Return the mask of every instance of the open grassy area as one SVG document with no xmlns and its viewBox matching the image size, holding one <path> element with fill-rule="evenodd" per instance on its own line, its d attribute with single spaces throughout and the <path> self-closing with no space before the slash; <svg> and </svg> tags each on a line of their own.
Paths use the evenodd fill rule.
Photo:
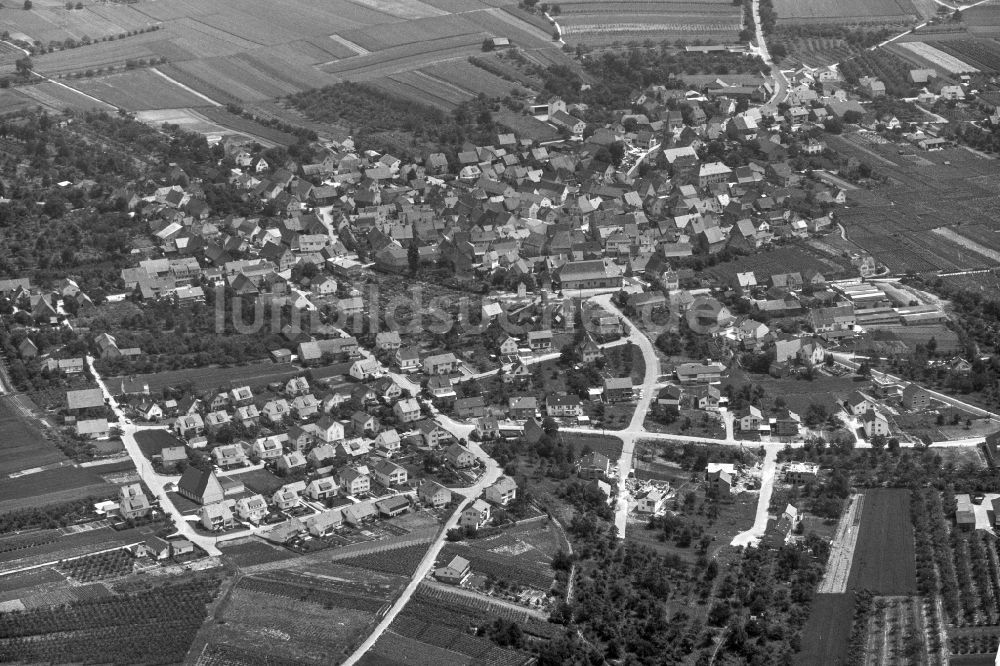
<svg viewBox="0 0 1000 666">
<path fill-rule="evenodd" d="M 44 506 L 92 496 L 105 495 L 110 496 L 117 490 L 90 468 L 61 467 L 11 479 L 5 479 L 0 486 L 0 513 L 20 508 Z"/>
<path fill-rule="evenodd" d="M 27 421 L 20 408 L 21 404 L 18 396 L 1 396 L 0 401 L 0 431 L 3 435 L 0 439 L 0 476 L 22 470 L 67 461 L 66 456 L 60 452 L 53 442 L 46 438 L 36 425 Z"/>
</svg>

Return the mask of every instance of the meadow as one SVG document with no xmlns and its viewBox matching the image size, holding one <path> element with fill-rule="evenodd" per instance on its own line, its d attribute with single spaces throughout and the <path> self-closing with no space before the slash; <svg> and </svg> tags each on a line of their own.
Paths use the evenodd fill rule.
<svg viewBox="0 0 1000 666">
<path fill-rule="evenodd" d="M 912 22 L 921 14 L 910 0 L 775 0 L 773 5 L 778 17 L 778 23 L 842 23 L 846 24 Z"/>
<path fill-rule="evenodd" d="M 27 469 L 67 461 L 66 456 L 32 424 L 28 423 L 17 409 L 15 398 L 5 396 L 0 398 L 0 429 L 4 434 L 0 441 L 0 474 L 4 475 Z"/>
</svg>

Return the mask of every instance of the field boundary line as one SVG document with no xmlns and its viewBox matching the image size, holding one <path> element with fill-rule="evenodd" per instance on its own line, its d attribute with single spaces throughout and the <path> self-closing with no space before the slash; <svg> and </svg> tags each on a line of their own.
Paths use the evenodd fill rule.
<svg viewBox="0 0 1000 666">
<path fill-rule="evenodd" d="M 158 68 L 154 67 L 149 69 L 157 75 L 178 87 L 204 100 L 213 106 L 220 107 L 224 106 L 221 103 L 186 85 L 174 79 L 161 71 Z"/>
<path fill-rule="evenodd" d="M 1000 263 L 1000 253 L 962 235 L 958 232 L 952 229 L 945 227 L 940 227 L 930 230 L 936 234 L 986 258 Z"/>
<path fill-rule="evenodd" d="M 855 548 L 860 530 L 860 522 L 864 499 L 864 494 L 853 494 L 850 499 L 850 505 L 839 521 L 832 544 L 826 571 L 816 593 L 838 594 L 846 592 L 852 566 Z"/>
</svg>

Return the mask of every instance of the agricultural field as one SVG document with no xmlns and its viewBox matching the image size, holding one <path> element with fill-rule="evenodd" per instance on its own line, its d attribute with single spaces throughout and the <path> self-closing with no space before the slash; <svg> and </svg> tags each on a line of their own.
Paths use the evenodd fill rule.
<svg viewBox="0 0 1000 666">
<path fill-rule="evenodd" d="M 846 663 L 850 639 L 855 600 L 852 592 L 839 594 L 817 594 L 812 601 L 809 617 L 802 630 L 802 650 L 796 654 L 794 663 L 800 666 L 810 666 L 821 663 L 838 664 Z"/>
<path fill-rule="evenodd" d="M 101 594 L 70 604 L 31 609 L 21 613 L 0 614 L 0 662 L 105 663 L 111 654 L 118 663 L 178 663 L 182 661 L 206 615 L 206 605 L 216 596 L 219 578 L 204 576 L 198 578 L 158 585 L 149 589 L 110 596 Z"/>
<path fill-rule="evenodd" d="M 102 101 L 89 97 L 83 93 L 63 84 L 53 81 L 45 81 L 24 86 L 17 89 L 36 103 L 58 112 L 68 110 L 87 110 L 98 109 L 108 111 L 114 111 L 115 107 Z"/>
<path fill-rule="evenodd" d="M 90 468 L 60 467 L 6 480 L 0 486 L 0 513 L 22 508 L 44 506 L 93 496 L 114 494 L 115 489 Z"/>
<path fill-rule="evenodd" d="M 254 663 L 264 657 L 268 663 L 284 663 L 284 659 L 296 663 L 329 664 L 350 651 L 372 628 L 379 614 L 402 589 L 408 579 L 351 567 L 296 558 L 284 566 L 242 578 L 215 614 L 219 621 L 208 630 L 206 655 L 253 654 L 253 659 L 238 659 L 236 663 Z"/>
<path fill-rule="evenodd" d="M 847 81 L 853 83 L 864 76 L 874 76 L 885 83 L 887 94 L 898 97 L 915 97 L 920 88 L 909 81 L 909 70 L 919 66 L 929 67 L 928 63 L 916 64 L 916 57 L 907 51 L 898 49 L 897 45 L 890 45 L 889 47 L 872 51 L 865 50 L 858 53 L 853 57 L 841 63 L 841 72 Z"/>
<path fill-rule="evenodd" d="M 706 2 L 668 2 L 655 0 L 650 2 L 601 3 L 584 1 L 580 2 L 560 3 L 561 14 L 557 19 L 564 39 L 571 44 L 603 45 L 618 41 L 678 39 L 697 39 L 725 43 L 734 43 L 741 26 L 741 8 L 730 3 L 710 0 Z"/>
<path fill-rule="evenodd" d="M 473 573 L 486 576 L 493 580 L 501 580 L 514 585 L 533 588 L 545 592 L 552 586 L 554 574 L 549 563 L 551 558 L 529 544 L 515 538 L 503 534 L 498 537 L 501 542 L 475 540 L 468 542 L 446 544 L 439 555 L 438 566 L 443 566 L 456 556 L 461 556 L 469 560 Z"/>
<path fill-rule="evenodd" d="M 39 106 L 37 101 L 15 89 L 8 88 L 6 89 L 0 89 L 0 116 L 16 113 Z"/>
<path fill-rule="evenodd" d="M 976 39 L 950 39 L 946 41 L 935 41 L 927 43 L 939 50 L 953 56 L 987 74 L 995 74 L 1000 72 L 1000 43 L 994 39 Z"/>
<path fill-rule="evenodd" d="M 397 575 L 410 576 L 416 570 L 417 566 L 427 552 L 429 544 L 417 544 L 405 547 L 379 551 L 355 557 L 337 560 L 339 564 L 353 566 Z"/>
<path fill-rule="evenodd" d="M 1000 223 L 1000 197 L 997 188 L 1000 164 L 960 149 L 950 149 L 932 153 L 922 153 L 919 163 L 900 156 L 895 144 L 879 145 L 862 142 L 858 135 L 827 136 L 829 146 L 845 155 L 867 163 L 889 182 L 872 190 L 853 191 L 847 195 L 852 205 L 840 212 L 839 221 L 844 225 L 849 239 L 871 253 L 891 270 L 898 273 L 979 269 L 996 266 L 997 262 L 971 249 L 972 244 L 953 241 L 949 230 L 945 235 L 925 233 L 941 227 L 942 220 L 970 220 L 985 228 Z M 979 231 L 987 248 L 992 239 L 986 234 Z M 864 192 L 863 200 L 854 195 Z M 963 230 L 965 225 L 948 229 Z"/>
<path fill-rule="evenodd" d="M 45 530 L 16 535 L 7 535 L 0 537 L 0 573 L 26 567 L 52 563 L 69 558 L 89 555 L 97 551 L 128 545 L 142 541 L 153 532 L 148 528 L 141 528 L 117 531 L 110 528 L 99 526 L 89 530 L 69 533 L 65 528 Z"/>
<path fill-rule="evenodd" d="M 268 383 L 287 380 L 301 373 L 300 369 L 289 363 L 283 364 L 259 363 L 250 365 L 223 368 L 213 367 L 161 372 L 145 375 L 136 375 L 135 379 L 148 384 L 151 393 L 158 393 L 167 388 L 185 387 L 190 382 L 192 391 L 197 392 L 223 387 L 227 389 L 236 386 L 247 385 L 256 390 L 265 387 Z M 122 377 L 106 378 L 107 383 L 112 386 L 121 381 Z"/>
<path fill-rule="evenodd" d="M 787 23 L 820 23 L 869 24 L 914 23 L 920 13 L 910 0 L 843 0 L 835 2 L 828 0 L 775 0 L 773 6 L 778 18 L 778 24 Z"/>
<path fill-rule="evenodd" d="M 227 561 L 238 567 L 244 567 L 280 561 L 294 557 L 289 551 L 269 544 L 255 538 L 242 541 L 233 541 L 220 543 L 219 547 Z"/>
<path fill-rule="evenodd" d="M 873 489 L 865 491 L 858 537 L 847 590 L 868 590 L 880 595 L 895 596 L 914 595 L 916 590 L 913 526 L 910 519 L 910 499 L 908 489 Z"/>
<path fill-rule="evenodd" d="M 469 632 L 470 625 L 491 623 L 498 615 L 523 621 L 527 614 L 491 603 L 487 600 L 473 599 L 455 594 L 450 591 L 424 585 L 420 587 L 407 605 L 390 626 L 391 633 L 410 639 L 416 654 L 447 656 L 447 661 L 435 663 L 488 663 L 514 666 L 523 662 L 526 655 L 498 647 L 488 639 L 475 636 Z M 376 655 L 387 653 L 399 660 L 399 641 L 391 636 L 385 644 L 380 640 L 372 651 Z M 549 630 L 539 622 L 534 622 L 523 628 L 528 634 L 536 627 L 541 631 Z M 448 656 L 455 653 L 460 656 Z"/>
<path fill-rule="evenodd" d="M 0 440 L 0 475 L 6 475 L 23 470 L 65 462 L 67 458 L 37 427 L 34 423 L 29 423 L 20 411 L 18 397 L 2 396 L 0 400 L 0 430 L 4 435 Z"/>
<path fill-rule="evenodd" d="M 921 597 L 903 596 L 889 596 L 887 597 L 874 597 L 872 610 L 868 617 L 867 634 L 864 648 L 865 666 L 908 666 L 928 663 L 927 655 L 929 650 Z"/>
<path fill-rule="evenodd" d="M 75 80 L 67 83 L 72 87 L 86 94 L 128 111 L 159 109 L 167 109 L 205 105 L 204 99 L 186 90 L 149 69 L 140 69 L 97 78 Z"/>
<path fill-rule="evenodd" d="M 907 51 L 916 56 L 923 62 L 930 64 L 937 71 L 945 75 L 969 74 L 976 73 L 979 69 L 929 44 L 922 42 L 906 42 L 898 44 L 898 47 Z"/>
<path fill-rule="evenodd" d="M 461 62 L 481 52 L 482 41 L 489 37 L 506 37 L 529 58 L 544 63 L 570 63 L 553 39 L 551 26 L 541 17 L 516 8 L 513 2 L 482 4 L 439 0 L 438 6 L 416 0 L 401 1 L 373 0 L 368 1 L 332 0 L 320 7 L 305 0 L 290 0 L 279 14 L 264 0 L 223 0 L 207 8 L 184 0 L 160 0 L 156 3 L 99 5 L 69 12 L 60 5 L 39 5 L 31 11 L 0 10 L 0 14 L 15 39 L 55 46 L 54 52 L 32 54 L 36 70 L 48 76 L 63 77 L 79 72 L 119 69 L 128 61 L 156 61 L 161 72 L 219 103 L 259 103 L 343 81 L 382 80 L 402 86 L 397 91 L 418 99 L 413 81 L 391 82 L 386 77 L 407 75 L 422 68 Z M 86 90 L 108 103 L 134 111 L 195 106 L 171 92 L 164 82 L 157 87 L 136 83 L 127 94 L 96 84 Z M 441 97 L 438 106 L 450 108 L 470 94 L 500 90 L 494 76 L 469 80 L 471 89 Z M 712 6 L 726 9 L 738 31 L 739 8 L 720 2 Z M 62 50 L 64 40 L 82 41 L 86 35 L 92 43 Z M 431 95 L 447 90 L 445 85 L 428 82 Z M 155 25 L 155 31 L 137 33 Z M 637 22 L 646 21 L 639 12 Z"/>
</svg>

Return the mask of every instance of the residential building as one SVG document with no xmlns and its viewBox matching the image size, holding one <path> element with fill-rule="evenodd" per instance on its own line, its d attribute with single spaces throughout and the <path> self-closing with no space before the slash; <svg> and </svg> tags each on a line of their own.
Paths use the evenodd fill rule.
<svg viewBox="0 0 1000 666">
<path fill-rule="evenodd" d="M 506 506 L 516 498 L 517 488 L 516 484 L 510 476 L 503 475 L 495 482 L 484 490 L 484 496 L 486 500 L 502 506 Z"/>
<path fill-rule="evenodd" d="M 145 516 L 149 514 L 151 510 L 150 504 L 141 487 L 138 483 L 134 483 L 121 487 L 119 491 L 119 512 L 122 517 L 127 520 L 134 520 Z"/>
<path fill-rule="evenodd" d="M 613 377 L 604 379 L 604 400 L 609 403 L 622 402 L 633 400 L 635 396 L 632 381 L 630 377 L 624 377 L 618 378 Z"/>
<path fill-rule="evenodd" d="M 336 477 L 345 494 L 356 496 L 369 492 L 370 488 L 370 477 L 366 470 L 353 467 L 345 467 L 338 471 Z"/>
<path fill-rule="evenodd" d="M 199 512 L 199 518 L 204 529 L 211 531 L 220 531 L 233 528 L 236 524 L 236 520 L 228 503 L 221 502 L 203 505 Z"/>
<path fill-rule="evenodd" d="M 477 499 L 463 510 L 460 519 L 460 525 L 465 528 L 479 529 L 487 525 L 491 518 L 491 509 L 489 504 L 485 501 L 481 499 Z"/>
<path fill-rule="evenodd" d="M 405 484 L 408 477 L 406 469 L 390 461 L 387 460 L 377 463 L 373 466 L 372 471 L 375 478 L 378 483 L 387 488 Z"/>
<path fill-rule="evenodd" d="M 431 480 L 426 480 L 418 486 L 417 496 L 421 502 L 434 508 L 440 508 L 450 503 L 451 499 L 451 491 L 445 487 Z"/>
</svg>

